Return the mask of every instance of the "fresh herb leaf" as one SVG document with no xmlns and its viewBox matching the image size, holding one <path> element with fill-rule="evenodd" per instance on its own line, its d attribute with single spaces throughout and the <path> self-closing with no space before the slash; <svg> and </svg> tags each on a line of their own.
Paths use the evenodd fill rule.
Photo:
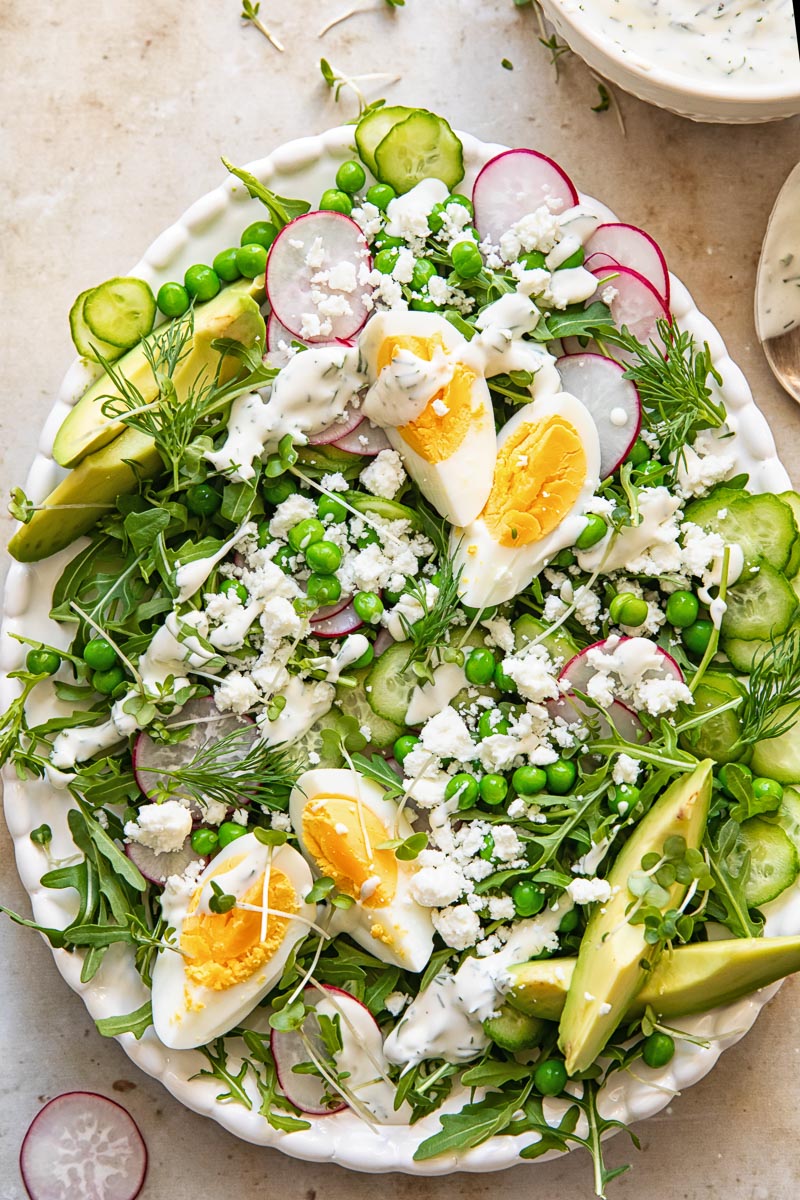
<svg viewBox="0 0 800 1200">
<path fill-rule="evenodd" d="M 241 181 L 245 186 L 251 198 L 261 201 L 268 210 L 272 221 L 281 228 L 297 217 L 309 211 L 311 207 L 310 203 L 302 200 L 290 199 L 280 196 L 268 189 L 251 173 L 241 168 L 237 168 L 229 161 L 223 157 L 222 161 L 227 170 Z"/>
<path fill-rule="evenodd" d="M 597 104 L 590 107 L 593 112 L 601 113 L 606 111 L 610 108 L 611 98 L 609 90 L 602 82 L 597 82 L 597 88 L 599 96 L 599 100 Z"/>
<path fill-rule="evenodd" d="M 441 1115 L 441 1131 L 424 1140 L 414 1152 L 414 1161 L 426 1161 L 443 1153 L 455 1150 L 461 1151 L 478 1145 L 499 1133 L 510 1123 L 515 1113 L 523 1104 L 532 1087 L 531 1078 L 521 1092 L 517 1090 L 510 1095 L 506 1093 L 492 1093 L 480 1101 L 465 1105 L 460 1112 Z"/>
<path fill-rule="evenodd" d="M 274 48 L 280 52 L 284 51 L 285 47 L 259 18 L 260 2 L 253 3 L 252 0 L 242 0 L 242 10 L 240 17 L 243 21 L 251 23 L 269 42 Z"/>
<path fill-rule="evenodd" d="M 769 646 L 755 656 L 749 678 L 749 687 L 738 713 L 742 725 L 738 740 L 740 745 L 751 745 L 757 741 L 779 737 L 794 726 L 800 709 L 800 630 L 792 629 L 782 637 L 773 639 Z"/>
<path fill-rule="evenodd" d="M 750 856 L 748 851 L 742 852 L 738 846 L 739 826 L 735 820 L 729 818 L 720 828 L 715 839 L 707 837 L 709 865 L 715 882 L 708 899 L 707 911 L 710 918 L 723 922 L 735 937 L 758 937 L 763 931 L 764 920 L 759 913 L 755 919 L 751 914 L 745 895 L 745 889 L 750 873 Z"/>
<path fill-rule="evenodd" d="M 152 1024 L 152 1005 L 149 999 L 139 1009 L 124 1015 L 96 1019 L 95 1024 L 98 1031 L 104 1037 L 118 1037 L 125 1033 L 132 1033 L 138 1041 Z"/>
</svg>

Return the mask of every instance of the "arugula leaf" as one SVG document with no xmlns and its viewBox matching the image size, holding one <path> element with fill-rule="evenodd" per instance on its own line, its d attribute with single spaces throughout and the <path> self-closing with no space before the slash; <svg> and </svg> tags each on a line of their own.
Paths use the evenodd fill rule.
<svg viewBox="0 0 800 1200">
<path fill-rule="evenodd" d="M 616 331 L 609 307 L 600 301 L 594 301 L 585 308 L 568 308 L 561 312 L 553 310 L 540 319 L 531 336 L 536 342 L 547 342 L 557 338 L 563 338 L 569 336 L 586 338 Z"/>
<path fill-rule="evenodd" d="M 103 1037 L 114 1038 L 126 1033 L 132 1033 L 138 1041 L 152 1024 L 152 1007 L 151 1000 L 147 1000 L 141 1007 L 130 1013 L 122 1015 L 96 1019 L 95 1024 L 98 1031 Z"/>
<path fill-rule="evenodd" d="M 136 553 L 144 553 L 149 551 L 158 533 L 164 531 L 170 525 L 171 519 L 169 512 L 163 508 L 153 508 L 140 512 L 130 512 L 125 518 L 123 523 L 126 532 Z"/>
<path fill-rule="evenodd" d="M 719 830 L 716 839 L 708 838 L 709 864 L 715 883 L 709 894 L 707 909 L 710 918 L 722 921 L 735 937 L 757 937 L 763 933 L 764 918 L 759 914 L 755 918 L 751 915 L 744 892 L 750 871 L 750 852 L 737 852 L 739 824 L 730 818 Z"/>
<path fill-rule="evenodd" d="M 281 228 L 297 217 L 309 211 L 311 207 L 310 203 L 300 200 L 284 198 L 269 190 L 251 173 L 235 166 L 223 157 L 222 161 L 227 170 L 243 183 L 251 197 L 260 201 L 266 206 L 274 223 Z"/>
<path fill-rule="evenodd" d="M 101 826 L 88 812 L 85 806 L 78 800 L 80 811 L 71 810 L 68 816 L 68 822 L 74 839 L 76 830 L 80 828 L 80 820 L 82 816 L 86 832 L 100 854 L 109 862 L 115 873 L 137 891 L 143 892 L 147 885 L 145 879 L 130 858 L 128 858 Z"/>
<path fill-rule="evenodd" d="M 510 1095 L 506 1093 L 492 1094 L 477 1102 L 465 1105 L 459 1113 L 441 1115 L 441 1131 L 424 1140 L 413 1154 L 414 1161 L 426 1161 L 448 1151 L 469 1149 L 480 1144 L 503 1130 L 512 1119 L 515 1112 L 521 1107 L 532 1087 L 530 1079 L 525 1088 Z"/>
</svg>

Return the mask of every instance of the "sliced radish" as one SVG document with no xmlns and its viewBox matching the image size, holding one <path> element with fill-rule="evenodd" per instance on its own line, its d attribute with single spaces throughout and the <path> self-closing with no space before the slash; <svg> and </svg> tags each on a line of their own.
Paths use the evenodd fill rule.
<svg viewBox="0 0 800 1200">
<path fill-rule="evenodd" d="M 273 311 L 268 318 L 266 331 L 267 337 L 267 352 L 264 357 L 271 366 L 281 369 L 289 362 L 294 355 L 293 343 L 297 343 L 306 348 L 313 346 L 353 345 L 352 339 L 300 339 L 282 324 Z"/>
<path fill-rule="evenodd" d="M 633 678 L 641 666 L 645 652 L 649 657 L 650 665 L 644 668 L 645 673 L 684 682 L 684 676 L 675 659 L 649 639 L 612 635 L 585 648 L 566 663 L 558 677 L 560 682 L 565 682 L 572 688 L 586 693 L 589 680 L 601 670 L 590 662 L 590 652 L 597 652 L 616 656 L 622 668 L 620 676 L 624 683 L 626 675 Z"/>
<path fill-rule="evenodd" d="M 354 632 L 363 626 L 363 621 L 359 618 L 351 601 L 348 601 L 345 605 L 332 614 L 324 615 L 332 606 L 327 606 L 327 609 L 318 609 L 311 621 L 312 631 L 315 636 L 327 639 L 338 638 Z"/>
<path fill-rule="evenodd" d="M 199 862 L 205 865 L 206 859 L 192 849 L 191 840 L 188 836 L 181 849 L 169 852 L 157 852 L 137 842 L 127 843 L 124 851 L 146 879 L 158 885 L 163 885 L 171 875 L 181 875 L 192 862 Z"/>
<path fill-rule="evenodd" d="M 610 262 L 633 269 L 655 288 L 668 309 L 670 298 L 669 274 L 665 258 L 659 246 L 649 234 L 633 225 L 615 222 L 600 225 L 586 243 L 587 265 L 592 270 L 594 266 L 607 267 Z M 605 256 L 607 261 L 589 262 L 595 256 Z"/>
<path fill-rule="evenodd" d="M 201 750 L 240 729 L 242 735 L 230 749 L 229 758 L 232 763 L 244 758 L 259 735 L 255 726 L 248 718 L 218 711 L 211 697 L 192 700 L 177 714 L 166 723 L 168 728 L 189 730 L 188 736 L 181 741 L 166 743 L 157 742 L 145 731 L 140 733 L 135 742 L 132 755 L 133 772 L 139 788 L 148 798 L 157 799 L 170 782 L 170 774 L 184 766 Z M 202 814 L 202 810 L 193 804 L 197 816 Z"/>
<path fill-rule="evenodd" d="M 637 437 L 641 426 L 641 406 L 638 391 L 633 383 L 623 377 L 625 368 L 613 360 L 598 354 L 583 353 L 567 355 L 558 359 L 556 365 L 560 373 L 563 389 L 581 401 L 588 410 L 597 427 L 601 452 L 600 477 L 606 479 L 624 459 Z"/>
<path fill-rule="evenodd" d="M 319 314 L 319 305 L 330 300 L 334 305 L 324 305 L 342 310 L 329 315 L 330 331 L 324 334 L 334 340 L 352 338 L 362 327 L 368 316 L 367 303 L 372 287 L 361 279 L 371 265 L 367 242 L 357 224 L 344 214 L 331 211 L 319 211 L 298 217 L 283 228 L 271 247 L 266 269 L 266 288 L 273 314 L 294 337 L 300 337 L 304 314 Z"/>
<path fill-rule="evenodd" d="M 607 267 L 596 267 L 591 272 L 600 280 L 597 292 L 586 304 L 599 299 L 608 304 L 614 322 L 620 330 L 625 326 L 636 339 L 645 345 L 653 341 L 663 346 L 657 331 L 657 321 L 661 319 L 671 323 L 670 313 L 663 300 L 651 283 L 633 269 L 624 266 L 615 265 Z M 619 357 L 625 357 L 624 351 Z"/>
<path fill-rule="evenodd" d="M 559 700 L 549 700 L 546 705 L 551 720 L 560 720 L 569 726 L 597 721 L 600 738 L 607 738 L 612 732 L 612 726 L 626 741 L 643 743 L 650 740 L 650 734 L 646 731 L 635 713 L 622 702 L 614 700 L 606 710 L 600 710 L 586 703 L 576 694 L 568 692 Z"/>
<path fill-rule="evenodd" d="M 374 425 L 365 418 L 360 424 L 343 436 L 337 438 L 333 443 L 336 448 L 348 452 L 365 456 L 374 457 L 383 450 L 391 448 L 391 444 L 382 428 Z"/>
<path fill-rule="evenodd" d="M 141 1193 L 147 1170 L 147 1150 L 139 1129 L 130 1114 L 117 1103 L 101 1095 L 87 1092 L 70 1092 L 54 1098 L 36 1115 L 25 1136 L 20 1153 L 20 1170 L 30 1200 L 133 1200 Z"/>
<path fill-rule="evenodd" d="M 373 645 L 375 659 L 381 656 L 389 647 L 393 645 L 395 640 L 386 628 L 381 628 L 378 632 Z"/>
<path fill-rule="evenodd" d="M 551 201 L 556 212 L 563 211 L 578 204 L 578 193 L 568 176 L 553 160 L 538 152 L 528 149 L 517 149 L 503 152 L 487 162 L 478 175 L 473 190 L 473 199 L 476 225 L 482 237 L 489 239 L 492 244 L 498 245 L 501 237 L 515 222 Z"/>
<path fill-rule="evenodd" d="M 313 445 L 324 445 L 333 443 L 338 446 L 341 440 L 347 437 L 352 431 L 357 430 L 364 421 L 362 414 L 356 409 L 347 407 L 339 419 L 317 433 L 309 436 L 309 443 Z"/>
</svg>

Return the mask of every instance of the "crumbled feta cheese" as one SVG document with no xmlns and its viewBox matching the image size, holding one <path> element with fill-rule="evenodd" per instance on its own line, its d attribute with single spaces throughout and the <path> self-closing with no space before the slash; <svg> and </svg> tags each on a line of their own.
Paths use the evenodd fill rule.
<svg viewBox="0 0 800 1200">
<path fill-rule="evenodd" d="M 400 456 L 395 450 L 381 450 L 367 468 L 360 473 L 360 481 L 365 488 L 375 496 L 390 499 L 395 495 L 402 485 L 406 477 Z"/>
<path fill-rule="evenodd" d="M 167 853 L 176 851 L 182 848 L 192 829 L 192 816 L 188 808 L 176 800 L 167 800 L 160 804 L 148 804 L 140 807 L 135 821 L 129 821 L 124 828 L 125 836 L 131 841 L 147 847 L 157 853 Z"/>
<path fill-rule="evenodd" d="M 405 1006 L 411 1001 L 410 995 L 397 991 L 389 993 L 385 998 L 384 1006 L 389 1013 L 393 1016 L 398 1016 Z"/>
<path fill-rule="evenodd" d="M 699 432 L 693 446 L 686 445 L 683 449 L 677 471 L 678 492 L 685 497 L 693 497 L 703 495 L 714 486 L 729 477 L 735 466 L 735 454 L 726 449 L 730 442 L 722 443 L 711 430 Z"/>
<path fill-rule="evenodd" d="M 499 896 L 497 897 L 490 897 L 488 903 L 489 915 L 492 920 L 509 920 L 514 918 L 515 914 L 515 909 L 513 901 L 510 896 Z"/>
<path fill-rule="evenodd" d="M 439 911 L 433 910 L 432 919 L 434 926 L 442 938 L 445 944 L 457 950 L 464 950 L 474 945 L 479 938 L 481 927 L 478 915 L 466 904 L 462 904 L 452 907 L 447 907 Z"/>
<path fill-rule="evenodd" d="M 400 283 L 410 283 L 412 278 L 416 263 L 416 259 L 412 251 L 402 246 L 398 251 L 396 262 L 391 274 Z"/>
<path fill-rule="evenodd" d="M 600 672 L 590 678 L 586 686 L 586 695 L 602 708 L 606 709 L 613 703 L 614 697 L 611 675 Z"/>
<path fill-rule="evenodd" d="M 270 815 L 271 827 L 276 830 L 283 831 L 291 831 L 291 821 L 288 813 L 273 810 Z M 309 762 L 311 757 L 309 754 Z"/>
<path fill-rule="evenodd" d="M 475 746 L 463 717 L 449 705 L 426 723 L 421 733 L 421 743 L 425 749 L 441 758 L 452 758 L 462 762 L 469 762 L 475 756 Z"/>
<path fill-rule="evenodd" d="M 501 236 L 499 250 L 504 262 L 512 262 L 519 258 L 521 253 L 536 250 L 549 253 L 560 239 L 561 231 L 557 216 L 547 205 L 543 205 L 512 224 L 511 228 Z"/>
<path fill-rule="evenodd" d="M 504 618 L 496 617 L 481 621 L 482 626 L 487 632 L 486 643 L 490 646 L 495 646 L 507 653 L 513 652 L 515 645 L 515 639 L 513 630 L 509 621 Z"/>
<path fill-rule="evenodd" d="M 294 493 L 278 505 L 269 524 L 269 534 L 275 538 L 285 538 L 287 533 L 302 520 L 316 516 L 316 506 L 314 502 L 298 493 Z"/>
<path fill-rule="evenodd" d="M 522 852 L 522 844 L 512 826 L 508 825 L 494 825 L 492 829 L 492 836 L 494 843 L 493 855 L 501 861 L 507 862 L 518 858 Z"/>
<path fill-rule="evenodd" d="M 450 905 L 469 889 L 463 873 L 452 863 L 446 862 L 443 866 L 423 867 L 415 873 L 409 886 L 410 894 L 417 903 L 428 908 L 441 908 Z"/>
<path fill-rule="evenodd" d="M 523 697 L 536 703 L 552 698 L 558 698 L 559 692 L 555 667 L 543 645 L 529 645 L 518 655 L 506 657 L 502 663 L 502 670 L 515 682 L 520 693 Z"/>
<path fill-rule="evenodd" d="M 689 575 L 701 577 L 712 561 L 724 552 L 724 540 L 718 532 L 708 532 L 692 522 L 685 522 L 679 527 L 683 544 L 681 556 L 681 569 Z"/>
<path fill-rule="evenodd" d="M 238 671 L 233 671 L 223 679 L 214 690 L 214 697 L 215 703 L 220 712 L 231 711 L 238 714 L 245 712 L 256 705 L 261 699 L 260 692 L 252 680 Z"/>
<path fill-rule="evenodd" d="M 612 891 L 611 887 L 607 880 L 595 878 L 578 877 L 569 884 L 566 890 L 575 904 L 584 905 L 598 901 L 606 901 L 611 897 Z"/>
<path fill-rule="evenodd" d="M 613 769 L 612 774 L 613 781 L 617 784 L 635 784 L 637 780 L 641 767 L 640 761 L 624 753 L 622 753 L 617 756 Z"/>
<path fill-rule="evenodd" d="M 322 476 L 321 481 L 321 487 L 330 492 L 345 492 L 350 488 L 347 480 L 341 472 L 332 472 Z"/>
</svg>

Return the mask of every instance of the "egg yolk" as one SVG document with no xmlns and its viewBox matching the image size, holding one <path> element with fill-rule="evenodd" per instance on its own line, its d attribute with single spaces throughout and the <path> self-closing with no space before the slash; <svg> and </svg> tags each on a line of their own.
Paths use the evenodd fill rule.
<svg viewBox="0 0 800 1200">
<path fill-rule="evenodd" d="M 499 448 L 492 489 L 482 516 L 497 543 L 508 548 L 524 546 L 542 539 L 558 525 L 572 508 L 584 485 L 587 468 L 586 454 L 577 429 L 562 417 L 557 415 L 535 423 L 523 424 Z"/>
<path fill-rule="evenodd" d="M 394 896 L 397 880 L 397 864 L 393 851 L 375 848 L 392 837 L 384 824 L 373 811 L 350 796 L 316 796 L 303 810 L 302 822 L 304 843 L 322 875 L 333 879 L 338 891 L 352 897 L 368 908 L 386 907 Z M 369 845 L 365 844 L 364 829 Z"/>
<path fill-rule="evenodd" d="M 444 462 L 456 452 L 464 440 L 474 419 L 481 417 L 482 405 L 474 414 L 472 410 L 472 390 L 477 375 L 462 363 L 457 363 L 451 381 L 433 396 L 421 414 L 414 420 L 398 428 L 398 432 L 409 446 L 428 463 Z M 436 348 L 444 349 L 441 337 L 435 334 L 431 339 L 412 336 L 395 336 L 385 338 L 380 347 L 377 364 L 378 373 L 392 360 L 399 350 L 407 350 L 423 361 L 430 361 Z"/>
<path fill-rule="evenodd" d="M 274 955 L 285 937 L 289 922 L 288 917 L 269 915 L 266 939 L 261 942 L 262 914 L 236 907 L 225 913 L 194 913 L 200 898 L 199 888 L 190 907 L 190 913 L 184 921 L 180 941 L 180 948 L 187 957 L 185 971 L 187 979 L 197 985 L 216 991 L 223 991 L 247 980 Z M 285 873 L 273 868 L 270 874 L 267 905 L 270 909 L 292 914 L 300 907 L 295 890 Z M 241 897 L 242 902 L 260 908 L 263 902 L 264 874 Z"/>
</svg>

